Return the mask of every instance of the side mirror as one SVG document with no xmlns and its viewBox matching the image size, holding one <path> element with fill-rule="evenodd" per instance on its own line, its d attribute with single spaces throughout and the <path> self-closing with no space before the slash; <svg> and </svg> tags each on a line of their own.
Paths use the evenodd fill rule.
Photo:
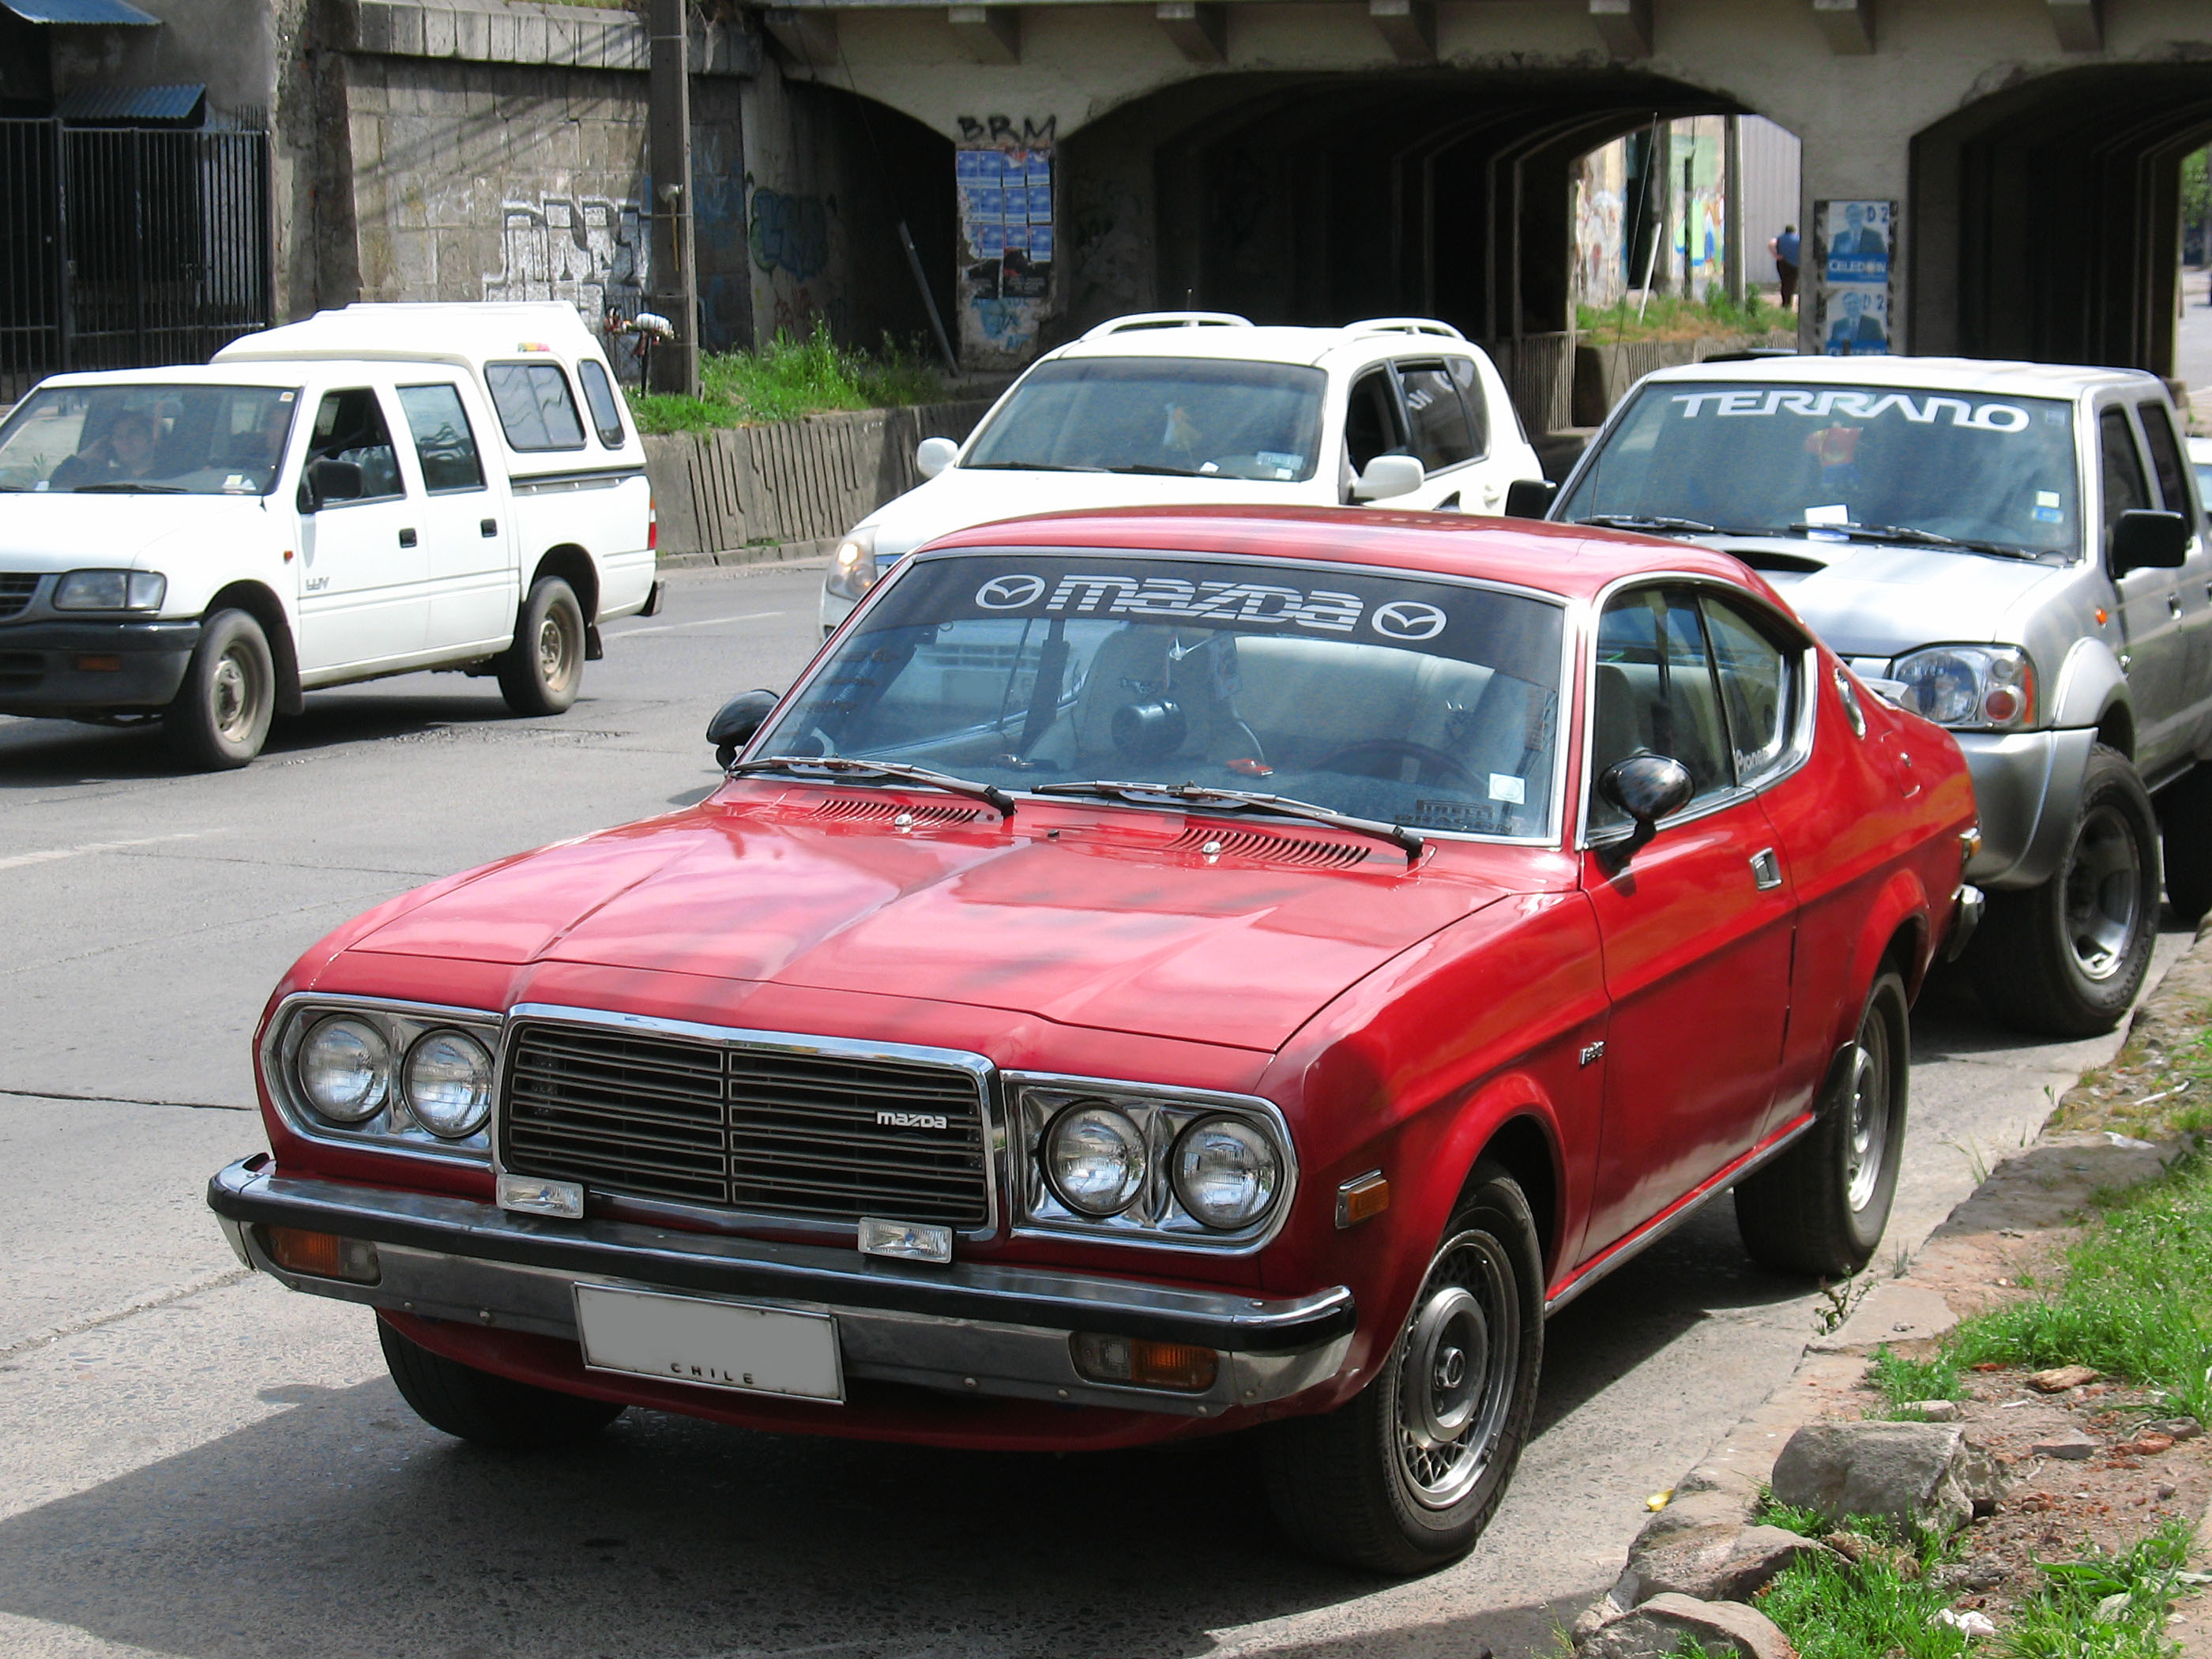
<svg viewBox="0 0 2212 1659">
<path fill-rule="evenodd" d="M 764 690 L 754 690 L 739 695 L 725 704 L 710 720 L 706 734 L 708 741 L 715 745 L 717 763 L 726 768 L 733 762 L 739 750 L 757 733 L 779 702 L 778 694 Z"/>
<path fill-rule="evenodd" d="M 924 479 L 933 478 L 954 465 L 958 453 L 958 445 L 951 439 L 939 436 L 922 439 L 917 448 L 915 459 L 917 470 Z"/>
<path fill-rule="evenodd" d="M 309 463 L 301 489 L 301 510 L 313 513 L 330 501 L 357 500 L 365 493 L 362 467 L 357 464 L 325 457 Z"/>
<path fill-rule="evenodd" d="M 2180 513 L 2142 509 L 2124 510 L 2112 533 L 2108 560 L 2111 574 L 2117 579 L 2137 568 L 2179 568 L 2185 563 L 2191 535 L 2188 520 Z"/>
<path fill-rule="evenodd" d="M 1507 517 L 1535 520 L 1544 519 L 1559 488 L 1555 481 L 1540 478 L 1516 480 L 1508 487 L 1503 514 Z"/>
<path fill-rule="evenodd" d="M 1386 454 L 1374 457 L 1353 483 L 1352 494 L 1355 501 L 1370 501 L 1400 496 L 1419 489 L 1426 477 L 1421 460 L 1413 456 Z"/>
<path fill-rule="evenodd" d="M 1601 775 L 1596 790 L 1601 799 L 1628 815 L 1635 824 L 1634 833 L 1615 854 L 1622 860 L 1653 837 L 1659 822 L 1686 807 L 1695 794 L 1694 781 L 1686 768 L 1673 757 L 1643 752 L 1617 762 Z"/>
</svg>

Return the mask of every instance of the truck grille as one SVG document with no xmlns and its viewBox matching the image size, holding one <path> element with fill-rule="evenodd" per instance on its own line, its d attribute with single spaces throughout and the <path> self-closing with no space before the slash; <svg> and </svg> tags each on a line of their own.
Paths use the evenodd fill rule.
<svg viewBox="0 0 2212 1659">
<path fill-rule="evenodd" d="M 14 617 L 27 608 L 35 592 L 41 579 L 37 574 L 0 573 L 0 619 Z"/>
<path fill-rule="evenodd" d="M 988 1175 L 979 1079 L 948 1066 L 531 1022 L 517 1026 L 501 1092 L 501 1165 L 514 1173 L 581 1182 L 595 1189 L 765 1213 L 839 1220 L 871 1217 L 973 1228 L 988 1221 Z M 901 1126 L 886 1121 L 895 1115 L 924 1121 Z"/>
</svg>

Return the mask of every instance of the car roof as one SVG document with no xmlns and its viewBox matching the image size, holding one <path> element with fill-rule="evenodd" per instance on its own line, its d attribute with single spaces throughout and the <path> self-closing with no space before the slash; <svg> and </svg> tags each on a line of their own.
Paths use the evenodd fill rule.
<svg viewBox="0 0 2212 1659">
<path fill-rule="evenodd" d="M 1654 372 L 1648 379 L 1657 383 L 1688 380 L 1755 384 L 1859 385 L 1990 394 L 2074 398 L 2100 387 L 2163 386 L 2158 377 L 2142 370 L 1938 356 L 1783 356 L 1675 366 Z"/>
<path fill-rule="evenodd" d="M 957 548 L 1103 550 L 1285 558 L 1464 577 L 1537 589 L 1571 599 L 1589 599 L 1622 578 L 1650 570 L 1715 577 L 1748 588 L 1787 610 L 1765 581 L 1731 556 L 1696 544 L 1565 525 L 1453 514 L 1316 506 L 1273 507 L 1178 506 L 1075 511 L 1008 520 L 957 531 L 925 544 L 919 554 Z"/>
<path fill-rule="evenodd" d="M 1333 356 L 1352 356 L 1364 362 L 1373 357 L 1440 352 L 1475 356 L 1480 350 L 1452 326 L 1427 318 L 1368 319 L 1340 326 L 1258 325 L 1229 313 L 1144 313 L 1111 319 L 1048 354 L 1042 361 L 1108 357 L 1181 357 L 1322 366 Z"/>
<path fill-rule="evenodd" d="M 278 359 L 320 359 L 439 361 L 477 368 L 485 362 L 548 354 L 568 359 L 599 356 L 595 342 L 574 307 L 562 302 L 471 303 L 401 303 L 360 302 L 241 337 L 216 355 L 218 363 Z"/>
</svg>

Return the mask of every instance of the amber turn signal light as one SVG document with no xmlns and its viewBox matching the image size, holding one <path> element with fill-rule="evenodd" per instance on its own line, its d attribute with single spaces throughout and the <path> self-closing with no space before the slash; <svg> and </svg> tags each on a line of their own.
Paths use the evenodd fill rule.
<svg viewBox="0 0 2212 1659">
<path fill-rule="evenodd" d="M 263 1245 L 271 1260 L 287 1271 L 306 1275 L 362 1284 L 375 1284 L 381 1277 L 375 1246 L 370 1243 L 316 1231 L 275 1226 L 261 1229 Z"/>
<path fill-rule="evenodd" d="M 1346 1229 L 1388 1209 L 1390 1200 L 1389 1182 L 1378 1170 L 1343 1182 L 1338 1190 L 1334 1223 L 1339 1229 Z"/>
<path fill-rule="evenodd" d="M 1071 1340 L 1077 1370 L 1091 1382 L 1194 1393 L 1203 1392 L 1212 1387 L 1218 1372 L 1219 1356 L 1211 1348 L 1182 1343 L 1078 1333 Z"/>
</svg>

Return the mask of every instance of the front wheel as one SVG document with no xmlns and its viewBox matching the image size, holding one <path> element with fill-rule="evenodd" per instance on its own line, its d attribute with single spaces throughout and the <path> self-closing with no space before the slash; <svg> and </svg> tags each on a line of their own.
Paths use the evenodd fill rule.
<svg viewBox="0 0 2212 1659">
<path fill-rule="evenodd" d="M 2031 1033 L 2063 1037 L 2092 1036 L 2113 1030 L 2131 1006 L 2147 974 L 2155 939 L 2160 890 L 2158 828 L 2151 801 L 2131 763 L 2120 751 L 2100 744 L 2093 750 L 2073 832 L 2056 876 L 2025 892 L 1993 894 L 1970 953 L 1976 987 L 1987 1010 L 2002 1023 Z"/>
<path fill-rule="evenodd" d="M 609 1425 L 625 1410 L 617 1403 L 563 1394 L 513 1381 L 446 1358 L 411 1340 L 380 1317 L 377 1329 L 389 1374 L 407 1404 L 428 1425 L 459 1439 L 501 1450 L 543 1450 L 586 1438 Z"/>
<path fill-rule="evenodd" d="M 1391 1575 L 1423 1572 L 1447 1565 L 1471 1550 L 1500 1503 L 1529 1431 L 1540 1366 L 1543 1334 L 1540 1249 L 1530 1209 L 1519 1185 L 1501 1169 L 1485 1164 L 1450 1221 L 1388 1359 L 1360 1395 L 1333 1413 L 1271 1425 L 1261 1442 L 1267 1492 L 1279 1523 L 1292 1540 L 1323 1559 Z"/>
<path fill-rule="evenodd" d="M 497 678 L 503 696 L 514 713 L 529 717 L 562 714 L 574 703 L 580 687 L 586 653 L 586 629 L 580 606 L 570 585 L 560 578 L 548 576 L 535 581 L 521 610 L 513 645 L 496 659 Z"/>
<path fill-rule="evenodd" d="M 1856 1273 L 1871 1259 L 1887 1227 L 1902 1156 L 1909 1095 L 1909 1013 L 1903 982 L 1895 972 L 1884 971 L 1869 992 L 1854 1042 L 1839 1059 L 1818 1109 L 1816 1122 L 1786 1152 L 1737 1185 L 1734 1195 L 1740 1235 L 1748 1253 L 1763 1265 L 1784 1271 L 1838 1279 Z"/>
<path fill-rule="evenodd" d="M 264 631 L 252 614 L 225 609 L 207 618 L 178 693 L 165 712 L 164 726 L 171 747 L 185 763 L 204 770 L 233 769 L 248 765 L 265 744 L 275 708 L 276 680 L 273 657 Z"/>
</svg>

